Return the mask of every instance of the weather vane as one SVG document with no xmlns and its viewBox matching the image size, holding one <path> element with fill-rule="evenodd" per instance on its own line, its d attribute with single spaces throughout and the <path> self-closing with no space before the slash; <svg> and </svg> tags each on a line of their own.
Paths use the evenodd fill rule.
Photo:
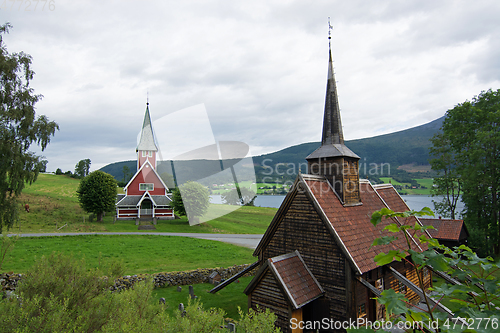
<svg viewBox="0 0 500 333">
<path fill-rule="evenodd" d="M 331 31 L 333 28 L 333 27 L 330 22 L 330 17 L 328 17 L 328 25 L 329 29 L 328 34 L 328 39 L 331 39 Z"/>
</svg>

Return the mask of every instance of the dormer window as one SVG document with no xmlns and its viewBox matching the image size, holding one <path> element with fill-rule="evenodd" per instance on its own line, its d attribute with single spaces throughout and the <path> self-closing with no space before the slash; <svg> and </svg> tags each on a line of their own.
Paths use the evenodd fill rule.
<svg viewBox="0 0 500 333">
<path fill-rule="evenodd" d="M 154 184 L 152 183 L 140 183 L 139 186 L 139 190 L 142 191 L 153 191 L 154 189 Z"/>
<path fill-rule="evenodd" d="M 142 151 L 142 157 L 153 157 L 153 151 Z"/>
</svg>

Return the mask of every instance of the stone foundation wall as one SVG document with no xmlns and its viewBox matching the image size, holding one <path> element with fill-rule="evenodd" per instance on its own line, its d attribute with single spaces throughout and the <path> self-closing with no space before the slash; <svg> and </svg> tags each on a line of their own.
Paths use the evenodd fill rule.
<svg viewBox="0 0 500 333">
<path fill-rule="evenodd" d="M 161 287 L 181 285 L 189 285 L 203 283 L 208 283 L 209 277 L 212 272 L 217 271 L 223 279 L 227 279 L 241 271 L 249 266 L 247 263 L 243 265 L 236 265 L 226 268 L 209 268 L 186 271 L 149 274 L 129 275 L 116 279 L 114 284 L 111 288 L 112 291 L 120 291 L 130 288 L 136 282 L 152 278 L 154 283 L 155 287 Z M 8 273 L 2 273 L 0 276 L 0 292 L 11 291 L 15 291 L 19 282 L 22 278 L 22 274 Z M 243 275 L 246 276 L 253 276 L 258 268 L 258 267 Z"/>
<path fill-rule="evenodd" d="M 22 274 L 18 274 L 11 272 L 9 273 L 1 273 L 0 276 L 0 292 L 10 291 L 11 292 L 15 291 L 17 287 L 18 283 L 22 278 Z"/>
<path fill-rule="evenodd" d="M 249 264 L 245 264 L 243 265 L 236 265 L 226 268 L 208 268 L 177 272 L 158 273 L 150 275 L 149 274 L 145 274 L 121 277 L 116 280 L 112 290 L 122 290 L 130 288 L 135 282 L 144 280 L 152 277 L 154 282 L 155 287 L 161 287 L 181 285 L 189 285 L 209 282 L 209 277 L 212 272 L 217 271 L 223 279 L 227 279 L 241 271 L 249 266 Z M 258 267 L 243 275 L 246 276 L 254 276 Z"/>
</svg>

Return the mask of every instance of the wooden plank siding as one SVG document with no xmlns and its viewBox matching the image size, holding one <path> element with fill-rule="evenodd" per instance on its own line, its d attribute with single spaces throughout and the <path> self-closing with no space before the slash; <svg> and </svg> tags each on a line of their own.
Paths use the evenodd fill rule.
<svg viewBox="0 0 500 333">
<path fill-rule="evenodd" d="M 325 291 L 325 296 L 328 300 L 330 317 L 335 320 L 347 320 L 346 284 L 345 277 L 346 261 L 340 249 L 322 220 L 307 197 L 303 192 L 298 191 L 293 199 L 289 208 L 284 214 L 279 225 L 265 249 L 263 249 L 263 258 L 270 258 L 297 250 L 299 251 L 304 261 Z"/>
<path fill-rule="evenodd" d="M 250 295 L 251 303 L 251 307 L 255 310 L 257 306 L 261 309 L 269 308 L 278 317 L 275 323 L 283 332 L 287 332 L 291 331 L 290 326 L 290 310 L 285 296 L 271 272 L 267 271 L 257 285 Z"/>
</svg>

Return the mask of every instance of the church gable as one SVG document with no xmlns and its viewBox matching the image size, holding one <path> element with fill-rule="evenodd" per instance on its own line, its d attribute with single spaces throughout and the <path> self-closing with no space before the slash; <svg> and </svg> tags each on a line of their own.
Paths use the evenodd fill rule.
<svg viewBox="0 0 500 333">
<path fill-rule="evenodd" d="M 137 172 L 126 186 L 125 188 L 127 195 L 141 195 L 148 191 L 152 195 L 165 195 L 167 188 L 153 167 L 149 162 L 146 162 Z"/>
</svg>

